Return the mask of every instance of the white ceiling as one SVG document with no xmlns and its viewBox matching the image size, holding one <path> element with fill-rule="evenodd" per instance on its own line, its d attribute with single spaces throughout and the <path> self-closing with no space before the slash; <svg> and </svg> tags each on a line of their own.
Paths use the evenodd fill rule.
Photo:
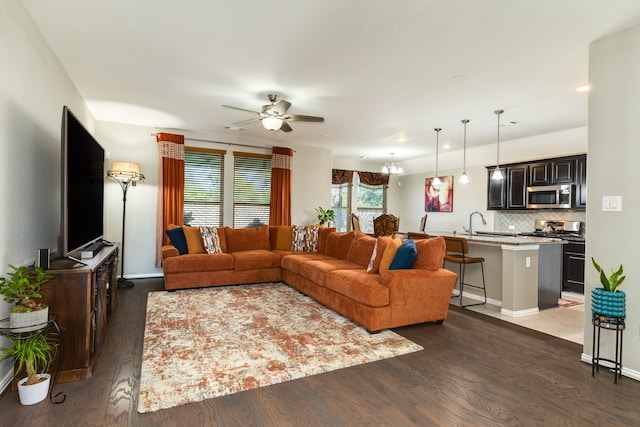
<svg viewBox="0 0 640 427">
<path fill-rule="evenodd" d="M 588 46 L 593 41 L 640 22 L 640 0 L 482 0 L 232 0 L 23 0 L 24 4 L 77 87 L 96 119 L 183 131 L 227 142 L 257 141 L 288 146 L 307 145 L 330 147 L 336 159 L 387 159 L 392 151 L 398 161 L 435 153 L 435 127 L 441 127 L 441 150 L 462 149 L 462 119 L 470 119 L 467 130 L 467 147 L 496 143 L 496 108 L 505 109 L 501 123 L 518 122 L 501 129 L 501 141 L 587 126 L 587 94 L 574 91 L 577 86 L 588 83 Z M 244 131 L 228 130 L 224 127 L 252 117 L 249 113 L 221 107 L 225 104 L 258 111 L 273 91 L 292 103 L 291 113 L 325 116 L 325 123 L 292 122 L 293 132 L 267 132 L 259 123 L 248 125 Z"/>
</svg>

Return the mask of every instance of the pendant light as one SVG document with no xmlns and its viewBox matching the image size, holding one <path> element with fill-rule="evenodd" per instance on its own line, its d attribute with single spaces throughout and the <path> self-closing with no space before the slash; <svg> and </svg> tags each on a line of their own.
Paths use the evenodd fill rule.
<svg viewBox="0 0 640 427">
<path fill-rule="evenodd" d="M 442 183 L 440 179 L 439 180 L 438 169 L 438 163 L 439 141 L 439 133 L 441 130 L 441 128 L 433 128 L 436 132 L 436 162 L 435 173 L 435 177 L 432 182 L 432 186 L 437 187 L 441 185 Z"/>
<path fill-rule="evenodd" d="M 502 173 L 499 167 L 499 155 L 500 151 L 499 151 L 500 129 L 500 115 L 505 111 L 501 109 L 498 110 L 494 111 L 494 112 L 498 117 L 497 124 L 498 122 L 497 129 L 497 154 L 496 167 L 493 173 L 492 174 L 492 179 L 495 180 L 501 180 L 504 178 Z"/>
<path fill-rule="evenodd" d="M 468 176 L 466 172 L 466 129 L 467 123 L 471 120 L 465 119 L 464 119 L 460 122 L 462 122 L 464 126 L 463 151 L 463 171 L 459 181 L 462 184 L 466 184 L 470 181 Z"/>
</svg>

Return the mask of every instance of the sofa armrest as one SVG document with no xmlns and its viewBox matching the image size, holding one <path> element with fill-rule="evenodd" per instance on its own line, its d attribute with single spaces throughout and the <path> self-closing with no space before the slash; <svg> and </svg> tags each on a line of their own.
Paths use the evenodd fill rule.
<svg viewBox="0 0 640 427">
<path fill-rule="evenodd" d="M 416 318 L 423 322 L 432 321 L 438 321 L 446 319 L 451 295 L 457 279 L 457 274 L 445 269 L 441 268 L 436 271 L 417 269 L 389 270 L 381 273 L 383 285 L 389 288 L 391 309 L 391 324 L 398 325 L 416 323 Z"/>
<path fill-rule="evenodd" d="M 168 244 L 170 245 L 163 245 L 162 248 L 162 258 L 163 260 L 169 258 L 179 256 L 179 252 L 178 250 L 175 246 Z"/>
</svg>

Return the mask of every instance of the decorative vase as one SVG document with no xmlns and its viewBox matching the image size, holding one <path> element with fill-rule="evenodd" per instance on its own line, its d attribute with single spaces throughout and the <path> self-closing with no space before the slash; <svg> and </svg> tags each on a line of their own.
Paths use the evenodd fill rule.
<svg viewBox="0 0 640 427">
<path fill-rule="evenodd" d="M 44 308 L 36 311 L 20 313 L 10 313 L 10 328 L 14 329 L 18 332 L 26 332 L 36 330 L 40 328 L 48 321 L 49 307 Z"/>
<path fill-rule="evenodd" d="M 601 288 L 597 288 L 591 290 L 591 298 L 592 296 L 591 306 L 592 312 L 608 317 L 626 317 L 626 297 L 625 293 L 621 291 L 611 292 Z"/>
<path fill-rule="evenodd" d="M 20 403 L 23 405 L 30 405 L 38 403 L 44 400 L 47 396 L 51 379 L 50 374 L 37 374 L 41 378 L 45 378 L 45 380 L 33 385 L 23 385 L 27 380 L 29 378 L 24 378 L 18 382 L 18 388 Z"/>
</svg>

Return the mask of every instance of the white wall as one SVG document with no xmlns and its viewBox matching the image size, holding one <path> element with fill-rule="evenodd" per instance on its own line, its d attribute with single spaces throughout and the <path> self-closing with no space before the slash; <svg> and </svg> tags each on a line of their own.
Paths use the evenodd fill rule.
<svg viewBox="0 0 640 427">
<path fill-rule="evenodd" d="M 57 249 L 60 226 L 61 166 L 61 147 L 60 143 L 62 111 L 63 105 L 68 105 L 89 130 L 93 127 L 93 120 L 80 95 L 55 56 L 43 39 L 19 0 L 2 0 L 0 5 L 0 101 L 0 198 L 2 205 L 0 212 L 0 275 L 4 276 L 7 271 L 7 264 L 26 265 L 33 264 L 36 248 Z M 12 371 L 11 361 L 5 361 L 0 367 L 0 391 L 9 382 Z M 8 317 L 9 305 L 0 299 L 0 318 Z M 0 341 L 0 347 L 6 346 L 7 342 L 3 337 Z"/>
<path fill-rule="evenodd" d="M 589 229 L 586 251 L 587 261 L 593 256 L 607 271 L 623 263 L 627 278 L 621 289 L 626 293 L 627 321 L 624 337 L 623 360 L 625 368 L 633 371 L 636 378 L 640 380 L 640 321 L 637 308 L 640 304 L 640 267 L 637 263 L 636 247 L 640 234 L 638 215 L 640 204 L 637 179 L 637 160 L 640 155 L 640 145 L 637 140 L 640 133 L 640 54 L 640 25 L 593 43 L 590 49 L 590 82 L 592 89 L 589 99 L 588 207 L 587 214 Z M 601 212 L 602 196 L 623 196 L 622 212 Z M 613 359 L 613 333 L 602 332 L 601 356 Z M 595 270 L 587 262 L 585 293 L 586 297 L 592 288 L 601 287 Z M 592 327 L 585 327 L 584 354 L 592 355 Z M 585 325 L 590 325 L 590 309 L 585 311 Z"/>
</svg>

